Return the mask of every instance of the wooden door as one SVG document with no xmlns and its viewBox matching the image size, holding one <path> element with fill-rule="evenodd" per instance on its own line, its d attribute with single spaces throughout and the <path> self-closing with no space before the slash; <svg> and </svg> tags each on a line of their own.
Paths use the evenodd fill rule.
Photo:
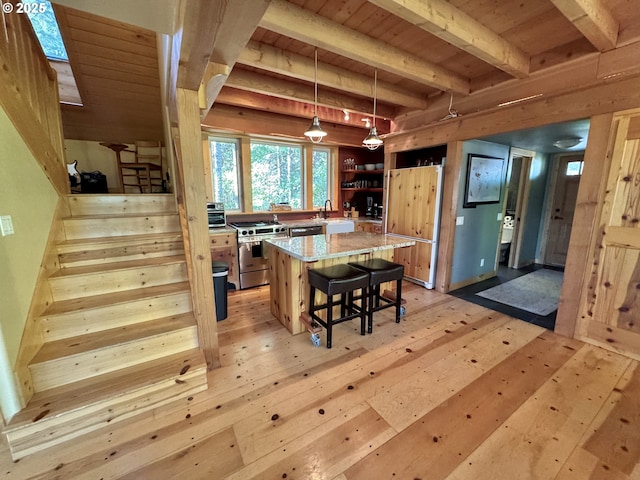
<svg viewBox="0 0 640 480">
<path fill-rule="evenodd" d="M 634 115 L 626 115 L 614 120 L 611 162 L 606 188 L 600 195 L 598 203 L 601 207 L 589 252 L 591 271 L 585 282 L 581 298 L 581 310 L 578 320 L 577 337 L 640 359 L 640 164 L 640 111 Z"/>
<path fill-rule="evenodd" d="M 438 166 L 389 170 L 387 193 L 386 233 L 416 239 L 416 245 L 409 248 L 399 249 L 394 252 L 394 260 L 404 265 L 406 276 L 421 283 L 428 288 L 432 288 L 435 281 L 435 273 L 440 200 L 439 189 L 442 167 Z"/>
<path fill-rule="evenodd" d="M 570 237 L 583 162 L 583 154 L 580 155 L 568 155 L 560 157 L 553 196 L 553 201 L 546 244 L 544 263 L 550 265 L 565 266 Z"/>
</svg>

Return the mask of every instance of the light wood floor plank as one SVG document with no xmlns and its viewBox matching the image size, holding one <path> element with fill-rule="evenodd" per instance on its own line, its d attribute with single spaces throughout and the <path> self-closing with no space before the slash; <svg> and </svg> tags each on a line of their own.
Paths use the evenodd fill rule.
<svg viewBox="0 0 640 480">
<path fill-rule="evenodd" d="M 262 479 L 266 478 L 349 480 L 356 478 L 421 480 L 491 478 L 497 480 L 532 478 L 543 480 L 640 480 L 637 459 L 638 363 L 560 336 L 456 298 L 406 283 L 403 290 L 407 313 L 397 325 L 390 310 L 376 313 L 373 335 L 360 336 L 356 324 L 337 325 L 332 349 L 312 346 L 308 334 L 292 336 L 272 318 L 268 306 L 268 287 L 229 293 L 229 317 L 218 324 L 223 366 L 208 373 L 209 389 L 76 439 L 13 462 L 5 444 L 0 441 L 0 477 L 7 480 L 52 479 Z M 530 475 L 516 468 L 524 463 L 537 465 Z"/>
<path fill-rule="evenodd" d="M 555 478 L 564 463 L 571 454 L 575 445 L 590 427 L 581 420 L 596 415 L 631 361 L 627 358 L 606 352 L 596 347 L 584 346 L 540 388 L 492 435 L 457 467 L 447 480 L 510 478 L 529 479 Z M 531 445 L 541 446 L 532 450 Z"/>
<path fill-rule="evenodd" d="M 471 383 L 458 391 L 444 402 L 416 421 L 380 448 L 344 472 L 348 479 L 395 478 L 427 478 L 431 480 L 444 479 L 462 461 L 483 442 L 541 385 L 575 353 L 575 348 L 565 348 L 566 341 L 552 335 L 543 333 Z M 451 375 L 456 375 L 457 370 L 452 370 Z"/>
</svg>

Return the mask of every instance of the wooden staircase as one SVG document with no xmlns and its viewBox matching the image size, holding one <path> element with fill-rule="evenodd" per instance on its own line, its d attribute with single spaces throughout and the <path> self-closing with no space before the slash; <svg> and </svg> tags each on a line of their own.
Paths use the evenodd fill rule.
<svg viewBox="0 0 640 480">
<path fill-rule="evenodd" d="M 4 430 L 14 459 L 36 452 L 207 388 L 206 364 L 198 343 L 196 324 L 193 314 L 181 231 L 173 195 L 78 195 L 69 197 L 71 216 L 63 220 L 66 240 L 56 246 L 60 267 L 48 280 L 54 301 L 39 318 L 45 344 L 29 363 L 34 394 L 26 408 L 16 414 Z"/>
</svg>

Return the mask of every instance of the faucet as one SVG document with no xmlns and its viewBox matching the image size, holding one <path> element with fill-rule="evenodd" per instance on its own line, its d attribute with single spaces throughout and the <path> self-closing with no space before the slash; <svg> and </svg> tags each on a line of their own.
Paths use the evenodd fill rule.
<svg viewBox="0 0 640 480">
<path fill-rule="evenodd" d="M 273 222 L 274 224 L 278 223 L 278 218 L 277 214 L 273 214 Z"/>
<path fill-rule="evenodd" d="M 327 206 L 327 202 L 329 205 L 331 211 L 333 209 L 332 204 L 330 199 L 328 199 L 325 201 L 324 208 L 324 219 L 327 219 L 328 217 Z"/>
</svg>

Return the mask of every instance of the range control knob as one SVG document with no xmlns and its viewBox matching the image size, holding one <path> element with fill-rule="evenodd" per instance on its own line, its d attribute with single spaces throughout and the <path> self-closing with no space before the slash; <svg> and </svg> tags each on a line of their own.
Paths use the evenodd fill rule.
<svg viewBox="0 0 640 480">
<path fill-rule="evenodd" d="M 246 229 L 245 231 L 244 229 L 241 233 L 243 234 L 241 235 L 246 235 L 247 233 Z"/>
</svg>

